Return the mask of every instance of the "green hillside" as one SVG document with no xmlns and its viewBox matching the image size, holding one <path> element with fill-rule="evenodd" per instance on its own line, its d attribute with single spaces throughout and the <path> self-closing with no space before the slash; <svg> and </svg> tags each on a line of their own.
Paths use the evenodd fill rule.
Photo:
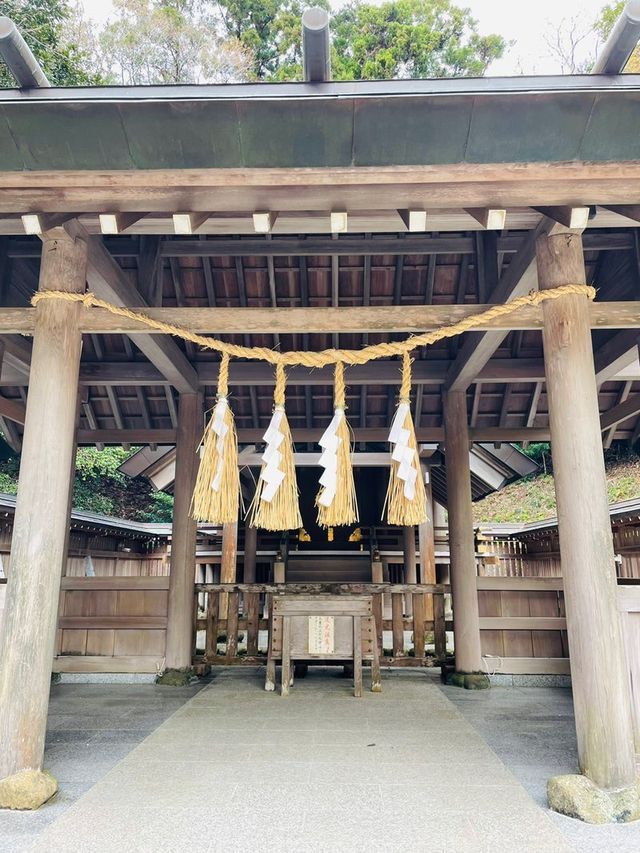
<svg viewBox="0 0 640 853">
<path fill-rule="evenodd" d="M 488 522 L 533 522 L 556 516 L 556 506 L 552 473 L 541 473 L 534 476 L 517 481 L 490 495 L 474 504 L 474 519 L 475 523 Z M 606 471 L 610 504 L 640 497 L 640 458 L 636 455 L 625 455 L 621 458 L 615 453 L 608 453 L 606 457 Z"/>
</svg>

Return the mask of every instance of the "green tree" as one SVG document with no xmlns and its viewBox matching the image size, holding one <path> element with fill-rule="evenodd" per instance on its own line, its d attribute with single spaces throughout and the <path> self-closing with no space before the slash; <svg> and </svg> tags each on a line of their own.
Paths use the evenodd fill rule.
<svg viewBox="0 0 640 853">
<path fill-rule="evenodd" d="M 625 0 L 620 0 L 620 2 L 610 3 L 603 8 L 594 26 L 595 31 L 603 42 L 608 38 L 617 20 L 620 16 L 625 5 Z M 630 57 L 624 69 L 625 73 L 640 73 L 640 47 L 636 47 Z"/>
<path fill-rule="evenodd" d="M 301 20 L 304 9 L 311 5 L 329 9 L 328 0 L 319 0 L 315 2 L 301 2 L 297 0 L 227 0 L 219 4 L 219 18 L 224 34 L 238 40 L 253 56 L 252 76 L 257 79 L 269 78 L 282 79 L 302 79 L 302 43 Z"/>
<path fill-rule="evenodd" d="M 51 83 L 60 86 L 96 85 L 101 82 L 100 76 L 91 67 L 90 59 L 81 46 L 70 38 L 67 28 L 74 16 L 76 10 L 65 0 L 0 0 L 0 15 L 6 16 L 12 19 L 29 45 Z M 16 85 L 13 77 L 2 61 L 0 61 L 0 87 L 12 87 Z"/>
<path fill-rule="evenodd" d="M 221 35 L 212 10 L 212 4 L 202 0 L 115 0 L 116 19 L 105 26 L 97 39 L 97 53 L 101 71 L 107 80 L 128 85 L 219 82 L 244 81 L 251 73 L 253 54 L 233 35 Z"/>
<path fill-rule="evenodd" d="M 468 9 L 455 6 L 448 0 L 391 0 L 380 6 L 354 0 L 331 17 L 332 54 L 332 76 L 334 80 L 458 76 L 478 76 L 483 74 L 491 61 L 501 56 L 506 48 L 506 41 L 498 35 L 480 36 Z M 220 15 L 225 32 L 235 37 L 254 52 L 254 74 L 257 79 L 302 79 L 301 19 L 303 10 L 310 4 L 329 8 L 327 0 L 314 4 L 291 0 L 228 0 L 220 5 Z"/>
<path fill-rule="evenodd" d="M 481 76 L 492 61 L 502 56 L 508 44 L 498 35 L 479 36 L 477 22 L 470 14 L 469 9 L 456 6 L 448 0 L 391 0 L 378 6 L 353 0 L 332 18 L 333 45 L 332 58 L 334 79 L 367 79 L 422 78 L 453 76 Z"/>
</svg>

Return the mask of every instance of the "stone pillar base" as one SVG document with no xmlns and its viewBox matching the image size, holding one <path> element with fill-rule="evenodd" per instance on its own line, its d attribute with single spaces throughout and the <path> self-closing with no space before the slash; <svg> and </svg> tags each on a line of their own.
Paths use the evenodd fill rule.
<svg viewBox="0 0 640 853">
<path fill-rule="evenodd" d="M 471 690 L 481 690 L 491 688 L 490 679 L 486 674 L 481 672 L 467 673 L 458 672 L 443 665 L 441 668 L 441 679 L 444 684 L 463 688 Z"/>
<path fill-rule="evenodd" d="M 193 668 L 189 667 L 184 669 L 167 669 L 160 675 L 156 679 L 156 684 L 175 687 L 185 687 L 191 684 L 192 679 L 197 678 Z"/>
<path fill-rule="evenodd" d="M 552 777 L 547 783 L 547 794 L 549 807 L 556 812 L 592 824 L 619 823 L 633 821 L 640 818 L 640 782 L 625 788 L 609 791 L 600 788 L 586 776 L 574 774 Z"/>
<path fill-rule="evenodd" d="M 0 780 L 0 808 L 20 810 L 34 810 L 38 808 L 55 794 L 58 788 L 57 782 L 53 776 L 46 771 L 24 770 Z"/>
</svg>

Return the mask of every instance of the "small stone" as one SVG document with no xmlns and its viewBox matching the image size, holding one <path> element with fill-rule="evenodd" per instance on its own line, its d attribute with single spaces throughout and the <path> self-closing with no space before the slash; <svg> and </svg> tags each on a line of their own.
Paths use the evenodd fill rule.
<svg viewBox="0 0 640 853">
<path fill-rule="evenodd" d="M 168 669 L 156 678 L 156 684 L 165 686 L 180 687 L 189 686 L 194 675 L 194 672 L 192 668 L 188 668 L 184 669 Z"/>
<path fill-rule="evenodd" d="M 0 780 L 0 808 L 20 810 L 34 810 L 38 808 L 55 794 L 58 788 L 57 782 L 53 776 L 46 771 L 24 770 Z"/>
<path fill-rule="evenodd" d="M 609 791 L 600 788 L 592 781 L 585 776 L 576 774 L 552 777 L 547 783 L 547 794 L 549 807 L 555 811 L 591 824 L 619 823 L 640 819 L 640 783 L 621 789 Z"/>
</svg>

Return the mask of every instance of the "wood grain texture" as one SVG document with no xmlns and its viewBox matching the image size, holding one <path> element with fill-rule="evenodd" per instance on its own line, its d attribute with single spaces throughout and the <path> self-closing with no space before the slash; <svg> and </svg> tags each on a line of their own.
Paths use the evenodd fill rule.
<svg viewBox="0 0 640 853">
<path fill-rule="evenodd" d="M 586 299 L 579 296 L 568 296 L 542 306 L 545 320 L 543 339 L 556 496 L 557 500 L 568 637 L 571 649 L 573 694 L 579 759 L 581 771 L 603 788 L 623 787 L 635 781 L 635 770 L 630 695 L 620 626 L 616 606 L 616 577 L 601 440 L 595 372 Z M 546 289 L 567 282 L 580 283 L 586 280 L 581 235 L 571 232 L 539 236 L 536 249 L 539 286 Z"/>
<path fill-rule="evenodd" d="M 179 416 L 176 449 L 176 476 L 174 490 L 171 563 L 166 651 L 167 668 L 184 668 L 191 665 L 192 647 L 192 627 L 196 542 L 196 524 L 190 515 L 191 502 L 197 471 L 198 459 L 196 451 L 201 435 L 203 421 L 202 398 L 199 394 L 181 394 L 179 401 Z"/>
<path fill-rule="evenodd" d="M 77 325 L 79 307 L 70 303 L 57 303 L 37 308 L 19 487 L 13 529 L 11 566 L 0 636 L 0 745 L 0 779 L 22 769 L 40 770 L 42 765 L 50 682 L 51 664 L 54 654 L 59 593 L 69 521 L 69 496 L 76 421 L 81 338 Z M 61 235 L 44 239 L 39 283 L 40 289 L 63 289 L 73 292 L 84 291 L 87 262 L 86 242 Z"/>
</svg>

